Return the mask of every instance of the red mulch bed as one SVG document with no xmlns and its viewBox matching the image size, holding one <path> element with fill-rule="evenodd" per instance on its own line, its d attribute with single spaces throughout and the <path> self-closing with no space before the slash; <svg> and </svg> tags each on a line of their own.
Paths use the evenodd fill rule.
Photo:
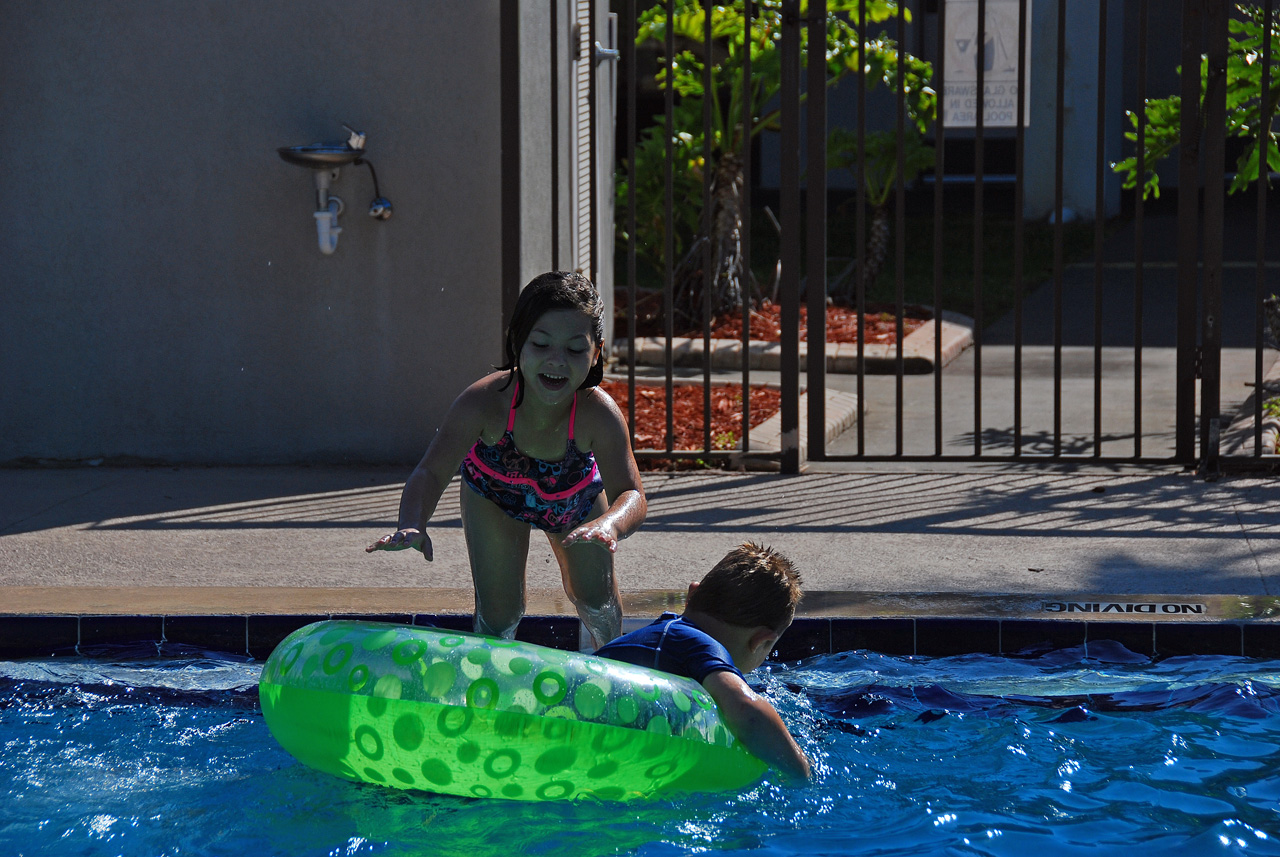
<svg viewBox="0 0 1280 857">
<path fill-rule="evenodd" d="M 893 305 L 870 304 L 863 323 L 866 343 L 892 345 L 896 343 L 897 323 Z M 858 315 L 856 308 L 833 302 L 827 308 L 826 341 L 830 343 L 856 343 L 858 339 Z M 781 341 L 781 307 L 765 300 L 760 307 L 751 310 L 751 340 L 777 342 Z M 662 296 L 657 293 L 646 293 L 637 300 L 637 336 L 664 336 Z M 742 339 L 741 312 L 715 316 L 711 326 L 711 338 Z M 931 311 L 925 307 L 909 305 L 904 307 L 903 322 L 904 337 L 933 319 Z M 627 339 L 627 296 L 625 290 L 615 290 L 615 337 Z M 807 340 L 807 307 L 800 306 L 800 341 Z M 676 337 L 703 337 L 703 330 L 676 330 Z"/>
<path fill-rule="evenodd" d="M 665 388 L 661 385 L 636 383 L 636 450 L 665 450 L 667 446 Z M 676 385 L 673 389 L 675 450 L 702 450 L 704 446 L 704 393 L 701 385 Z M 711 387 L 712 403 L 711 435 L 713 449 L 732 449 L 741 435 L 741 384 L 716 384 Z M 863 325 L 866 343 L 893 345 L 897 340 L 897 320 L 892 306 L 869 304 Z M 827 307 L 827 343 L 857 343 L 859 322 L 856 309 L 835 302 Z M 637 336 L 664 336 L 662 296 L 652 292 L 643 294 L 637 302 Z M 767 301 L 751 312 L 751 340 L 777 342 L 781 340 L 781 308 Z M 754 428 L 780 410 L 780 392 L 775 388 L 752 386 L 750 401 L 750 424 Z M 712 339 L 742 339 L 741 313 L 717 316 L 711 326 Z M 707 467 L 706 461 L 650 458 L 639 460 L 641 470 L 668 470 Z M 926 307 L 906 305 L 902 321 L 905 336 L 926 324 L 933 316 Z M 624 289 L 615 290 L 615 337 L 627 338 L 627 295 Z M 625 381 L 604 381 L 600 386 L 616 400 L 625 415 L 628 409 L 628 388 Z M 807 307 L 800 307 L 800 340 L 806 340 Z M 703 337 L 703 330 L 676 331 L 675 336 Z"/>
<path fill-rule="evenodd" d="M 702 385 L 674 385 L 673 390 L 674 450 L 703 450 L 705 441 L 704 391 Z M 636 383 L 636 449 L 666 450 L 667 446 L 665 386 Z M 741 384 L 713 384 L 711 388 L 711 433 L 713 449 L 732 449 L 740 437 L 742 416 Z M 752 385 L 750 392 L 750 423 L 753 428 L 766 420 L 780 409 L 780 390 L 762 385 Z M 599 387 L 615 399 L 625 416 L 628 411 L 628 385 L 625 381 L 604 380 Z M 671 461 L 651 459 L 640 463 L 642 469 L 672 469 L 678 465 Z M 692 461 L 689 466 L 705 466 Z"/>
</svg>

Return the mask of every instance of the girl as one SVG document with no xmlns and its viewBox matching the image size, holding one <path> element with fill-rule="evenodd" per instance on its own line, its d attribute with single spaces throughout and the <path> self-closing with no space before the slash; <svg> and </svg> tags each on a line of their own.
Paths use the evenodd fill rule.
<svg viewBox="0 0 1280 857">
<path fill-rule="evenodd" d="M 621 633 L 621 610 L 612 559 L 619 541 L 634 532 L 645 518 L 647 506 L 624 418 L 615 402 L 596 386 L 604 374 L 603 304 L 593 284 L 579 273 L 551 272 L 536 277 L 519 295 L 506 338 L 504 366 L 469 386 L 452 404 L 438 433 L 406 483 L 401 500 L 397 530 L 369 546 L 366 551 L 416 549 L 432 560 L 432 544 L 424 529 L 455 471 L 462 477 L 461 514 L 476 593 L 475 631 L 512 639 L 525 607 L 525 573 L 531 525 L 545 531 L 560 566 L 565 590 L 598 648 Z"/>
</svg>

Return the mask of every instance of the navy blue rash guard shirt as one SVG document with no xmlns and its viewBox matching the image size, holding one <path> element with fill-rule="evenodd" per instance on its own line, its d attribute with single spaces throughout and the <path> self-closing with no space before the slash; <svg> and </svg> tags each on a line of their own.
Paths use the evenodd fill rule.
<svg viewBox="0 0 1280 857">
<path fill-rule="evenodd" d="M 729 671 L 742 678 L 726 648 L 705 632 L 675 613 L 666 612 L 649 625 L 615 639 L 595 652 L 599 656 L 690 678 L 700 683 L 712 672 Z"/>
</svg>

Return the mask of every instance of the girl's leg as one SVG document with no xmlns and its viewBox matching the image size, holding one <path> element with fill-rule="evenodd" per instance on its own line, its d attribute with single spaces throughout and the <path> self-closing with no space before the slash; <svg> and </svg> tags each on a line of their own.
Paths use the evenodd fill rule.
<svg viewBox="0 0 1280 857">
<path fill-rule="evenodd" d="M 598 544 L 580 542 L 567 547 L 562 544 L 563 535 L 547 533 L 549 542 L 558 560 L 566 593 L 576 608 L 581 620 L 588 630 L 597 648 L 621 635 L 622 614 L 618 588 L 613 566 L 613 554 Z M 601 514 L 609 508 L 602 493 L 596 502 L 595 515 Z"/>
<path fill-rule="evenodd" d="M 475 589 L 475 632 L 511 639 L 525 610 L 525 577 L 529 540 L 529 525 L 511 518 L 490 501 L 464 486 L 460 490 L 461 515 Z"/>
</svg>

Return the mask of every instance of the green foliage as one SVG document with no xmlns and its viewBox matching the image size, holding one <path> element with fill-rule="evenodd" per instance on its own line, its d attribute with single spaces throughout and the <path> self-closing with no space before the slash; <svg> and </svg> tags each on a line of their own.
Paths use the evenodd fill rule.
<svg viewBox="0 0 1280 857">
<path fill-rule="evenodd" d="M 635 191 L 637 255 L 661 272 L 664 267 L 665 236 L 667 225 L 665 219 L 665 124 L 647 127 L 636 147 L 636 187 Z M 699 231 L 703 185 L 703 156 L 700 133 L 697 137 L 686 131 L 679 131 L 673 135 L 673 236 L 674 258 L 682 258 L 687 251 L 687 245 Z M 629 240 L 621 214 L 628 204 L 628 186 L 631 176 L 624 166 L 615 179 L 618 244 Z M 689 127 L 686 114 L 692 110 L 689 103 L 676 104 L 675 123 L 677 128 Z M 699 105 L 697 122 L 702 122 Z"/>
<path fill-rule="evenodd" d="M 663 58 L 657 75 L 659 87 L 671 86 L 677 96 L 670 133 L 662 115 L 644 131 L 636 145 L 635 164 L 623 164 L 616 181 L 618 211 L 625 210 L 631 176 L 635 176 L 638 254 L 661 270 L 664 250 L 665 152 L 669 133 L 673 150 L 674 218 L 672 239 L 676 258 L 681 259 L 700 231 L 704 164 L 704 75 L 706 56 L 711 56 L 711 170 L 725 155 L 741 151 L 745 138 L 780 129 L 780 108 L 769 106 L 781 88 L 782 0 L 755 0 L 748 43 L 752 71 L 749 95 L 744 93 L 743 79 L 745 19 L 742 0 L 714 5 L 711 11 L 712 46 L 703 45 L 705 16 L 701 0 L 674 0 L 672 31 L 676 48 L 669 82 Z M 859 8 L 862 0 L 829 0 L 825 29 L 828 87 L 859 70 Z M 932 70 L 930 64 L 902 51 L 903 75 L 909 124 L 923 133 L 935 116 L 937 95 L 930 85 Z M 867 40 L 861 53 L 868 87 L 880 82 L 896 88 L 899 59 L 898 45 L 884 33 Z M 658 4 L 639 14 L 636 41 L 666 45 L 668 18 L 665 4 Z M 867 27 L 892 21 L 898 13 L 897 0 L 866 0 Z M 807 60 L 808 27 L 801 28 L 802 62 Z M 750 121 L 743 126 L 743 95 L 750 99 Z M 618 223 L 620 243 L 628 240 L 623 222 Z M 807 3 L 801 2 L 801 17 L 807 16 Z"/>
<path fill-rule="evenodd" d="M 943 217 L 942 274 L 940 300 L 935 301 L 934 214 L 905 212 L 902 237 L 906 248 L 902 271 L 905 303 L 936 305 L 974 318 L 978 313 L 974 286 L 975 226 L 972 212 L 949 212 Z M 1055 268 L 1056 228 L 1044 221 L 1024 222 L 1022 243 L 1015 248 L 1015 215 L 987 210 L 981 220 L 982 246 L 981 316 L 990 323 L 1012 311 L 1015 303 L 1015 255 L 1020 251 L 1023 265 L 1021 281 L 1026 295 L 1037 285 L 1052 279 Z M 1062 253 L 1066 264 L 1094 259 L 1094 224 L 1081 221 L 1062 225 Z M 879 277 L 866 285 L 867 304 L 895 303 L 898 273 L 896 253 L 890 252 Z M 856 212 L 838 206 L 830 213 L 830 247 L 853 247 L 856 239 Z M 847 262 L 843 259 L 831 259 L 828 274 L 833 278 Z M 1118 222 L 1106 225 L 1106 235 L 1111 235 L 1120 226 Z M 763 249 L 757 256 L 768 258 Z M 759 238 L 768 234 L 762 229 Z"/>
<path fill-rule="evenodd" d="M 1226 135 L 1261 141 L 1263 145 L 1251 145 L 1237 160 L 1236 177 L 1228 191 L 1234 193 L 1244 189 L 1259 178 L 1260 153 L 1265 145 L 1268 171 L 1280 170 L 1280 150 L 1277 146 L 1277 134 L 1269 127 L 1263 130 L 1263 117 L 1274 117 L 1280 95 L 1280 27 L 1274 18 L 1270 24 L 1271 52 L 1270 88 L 1262 93 L 1263 41 L 1267 27 L 1261 8 L 1251 4 L 1236 4 L 1245 20 L 1229 20 L 1228 55 L 1226 73 Z M 1145 174 L 1142 178 L 1144 197 L 1159 196 L 1159 177 L 1153 170 L 1157 162 L 1169 156 L 1179 142 L 1181 114 L 1181 97 L 1148 100 L 1145 107 L 1147 125 L 1144 140 Z M 1139 180 L 1136 155 L 1113 164 L 1113 169 L 1124 176 L 1124 188 L 1135 188 Z M 1200 96 L 1202 107 L 1208 85 L 1209 72 L 1207 56 L 1202 56 L 1200 66 Z M 1133 130 L 1125 133 L 1126 138 L 1137 144 L 1139 116 L 1131 110 L 1127 114 Z"/>
<path fill-rule="evenodd" d="M 863 142 L 865 165 L 864 183 L 867 203 L 874 208 L 885 205 L 894 189 L 898 175 L 897 136 L 894 132 L 880 131 L 865 133 Z M 903 138 L 904 159 L 903 182 L 910 183 L 922 171 L 933 166 L 935 161 L 934 149 L 926 145 L 920 132 L 913 126 L 908 126 Z M 827 168 L 845 168 L 856 176 L 859 168 L 857 136 L 855 132 L 842 128 L 833 128 L 829 134 Z"/>
</svg>

